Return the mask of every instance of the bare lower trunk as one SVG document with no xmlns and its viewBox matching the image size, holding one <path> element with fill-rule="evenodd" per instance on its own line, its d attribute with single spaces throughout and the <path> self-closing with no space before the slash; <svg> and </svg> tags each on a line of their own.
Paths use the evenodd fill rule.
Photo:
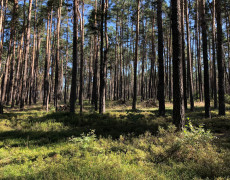
<svg viewBox="0 0 230 180">
<path fill-rule="evenodd" d="M 24 105 L 26 96 L 27 89 L 26 85 L 27 79 L 27 73 L 28 61 L 27 63 L 29 54 L 30 37 L 30 27 L 31 17 L 32 5 L 32 1 L 34 0 L 30 0 L 29 3 L 28 15 L 27 26 L 27 30 L 25 46 L 26 47 L 25 51 L 24 64 L 24 74 L 22 80 L 21 97 L 20 105 L 20 109 L 24 109 Z"/>
<path fill-rule="evenodd" d="M 183 129 L 185 124 L 184 115 L 183 87 L 182 64 L 182 42 L 181 23 L 180 0 L 171 0 L 172 10 L 172 17 L 171 15 L 172 21 L 172 26 L 173 46 L 173 122 L 177 127 L 179 130 Z"/>
<path fill-rule="evenodd" d="M 218 91 L 219 99 L 219 115 L 225 115 L 225 93 L 224 76 L 224 69 L 223 54 L 223 50 L 222 46 L 223 42 L 222 35 L 222 20 L 221 13 L 222 5 L 221 1 L 217 0 L 216 2 L 217 26 L 217 53 L 218 71 L 218 81 L 219 93 Z"/>
</svg>

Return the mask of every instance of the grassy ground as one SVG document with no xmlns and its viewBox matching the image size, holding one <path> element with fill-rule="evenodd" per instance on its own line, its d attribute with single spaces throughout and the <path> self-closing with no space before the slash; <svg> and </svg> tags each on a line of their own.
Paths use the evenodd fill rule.
<svg viewBox="0 0 230 180">
<path fill-rule="evenodd" d="M 16 109 L 8 109 L 6 113 L 0 116 L 0 179 L 120 179 L 203 179 L 207 178 L 212 179 L 225 179 L 230 178 L 230 108 L 227 104 L 227 115 L 219 118 L 217 110 L 212 110 L 212 119 L 204 119 L 204 109 L 202 103 L 196 103 L 196 108 L 194 112 L 186 111 L 186 117 L 190 119 L 187 123 L 187 127 L 183 132 L 177 133 L 172 123 L 172 104 L 166 104 L 167 111 L 165 117 L 157 117 L 157 107 L 153 108 L 145 108 L 145 102 L 138 104 L 139 111 L 135 112 L 131 112 L 131 102 L 122 105 L 117 102 L 107 102 L 107 112 L 104 116 L 92 112 L 90 105 L 85 102 L 85 113 L 81 116 L 77 114 L 73 115 L 65 112 L 54 113 L 53 109 L 47 114 L 40 105 L 28 107 L 22 113 Z M 209 128 L 211 132 L 207 131 Z"/>
</svg>

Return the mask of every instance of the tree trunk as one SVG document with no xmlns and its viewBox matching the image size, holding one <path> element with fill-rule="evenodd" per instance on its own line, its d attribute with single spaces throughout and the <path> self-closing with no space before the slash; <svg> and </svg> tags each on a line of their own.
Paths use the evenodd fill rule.
<svg viewBox="0 0 230 180">
<path fill-rule="evenodd" d="M 171 15 L 172 21 L 172 27 L 173 47 L 173 122 L 179 130 L 183 129 L 185 124 L 184 115 L 183 87 L 183 83 L 182 68 L 182 40 L 181 23 L 180 0 L 171 0 L 172 12 L 172 17 Z"/>
<path fill-rule="evenodd" d="M 55 89 L 54 93 L 55 103 L 56 112 L 57 110 L 58 104 L 58 100 L 62 99 L 61 98 L 61 86 L 62 86 L 60 77 L 59 73 L 60 75 L 60 62 L 59 64 L 60 58 L 60 28 L 61 16 L 62 0 L 59 0 L 58 9 L 57 26 L 57 43 L 56 54 L 56 58 L 55 65 L 56 63 L 55 76 Z"/>
<path fill-rule="evenodd" d="M 20 76 L 22 61 L 22 57 L 23 45 L 24 33 L 22 33 L 20 43 L 20 45 L 18 45 L 17 62 L 17 67 L 16 72 L 14 85 L 13 90 L 12 96 L 11 107 L 14 107 L 15 103 L 15 99 L 17 95 L 18 91 L 19 93 L 20 80 Z"/>
<path fill-rule="evenodd" d="M 134 81 L 133 88 L 134 86 L 133 91 L 133 100 L 132 109 L 135 110 L 136 110 L 137 96 L 137 66 L 138 56 L 138 52 L 139 36 L 139 15 L 140 11 L 139 13 L 140 9 L 140 0 L 137 0 L 137 20 L 136 24 L 137 22 L 136 27 L 136 41 L 135 52 L 134 67 Z"/>
<path fill-rule="evenodd" d="M 216 78 L 216 49 L 215 45 L 216 39 L 216 34 L 215 19 L 216 15 L 214 14 L 216 14 L 215 5 L 215 0 L 213 0 L 212 18 L 212 43 L 213 59 L 213 87 L 214 103 L 214 107 L 216 110 L 217 106 L 217 87 L 216 83 L 217 85 Z"/>
<path fill-rule="evenodd" d="M 51 10 L 51 18 L 50 16 L 50 12 L 48 13 L 47 22 L 47 28 L 46 45 L 46 56 L 45 60 L 44 75 L 44 90 L 43 105 L 47 105 L 46 106 L 47 113 L 49 110 L 48 106 L 49 104 L 49 99 L 50 85 L 49 80 L 50 64 L 50 38 L 51 40 L 50 36 L 51 36 L 50 32 L 52 28 L 52 8 Z"/>
<path fill-rule="evenodd" d="M 67 30 L 66 28 L 67 37 L 66 52 L 66 57 L 65 72 L 65 78 L 64 93 L 64 102 L 66 105 L 67 101 L 67 82 L 68 80 L 67 81 L 68 68 L 68 64 L 69 52 L 68 54 L 69 50 L 68 52 L 69 47 L 68 49 L 69 45 L 69 32 L 68 34 L 69 28 L 69 20 L 67 17 Z"/>
<path fill-rule="evenodd" d="M 187 76 L 188 86 L 190 94 L 190 108 L 192 112 L 194 110 L 194 106 L 193 91 L 193 68 L 191 56 L 190 40 L 190 36 L 189 21 L 188 4 L 187 0 L 185 0 L 185 4 L 186 18 L 186 22 L 187 38 L 187 72 L 188 70 Z"/>
<path fill-rule="evenodd" d="M 75 113 L 76 94 L 76 87 L 77 65 L 77 57 L 78 59 L 77 52 L 77 46 L 78 42 L 77 41 L 78 23 L 78 11 L 77 13 L 78 5 L 78 0 L 74 0 L 73 3 L 74 20 L 73 27 L 73 57 L 72 74 L 71 92 L 70 101 L 70 111 L 71 113 Z"/>
<path fill-rule="evenodd" d="M 158 0 L 157 3 L 157 15 L 158 33 L 158 52 L 159 72 L 158 70 L 159 76 L 158 91 L 159 109 L 159 114 L 160 116 L 164 116 L 165 114 L 165 102 L 164 85 L 164 62 L 163 51 L 164 47 L 163 42 L 163 36 L 162 19 L 162 0 Z"/>
<path fill-rule="evenodd" d="M 8 106 L 10 104 L 8 103 L 12 101 L 13 90 L 15 81 L 15 75 L 13 75 L 17 73 L 14 73 L 15 69 L 15 60 L 16 54 L 15 56 L 16 42 L 16 36 L 14 37 L 13 52 L 11 60 L 10 71 L 9 87 L 8 88 L 7 103 Z"/>
<path fill-rule="evenodd" d="M 202 0 L 201 3 L 201 11 L 202 31 L 203 49 L 203 53 L 204 71 L 204 83 L 205 101 L 205 116 L 206 118 L 210 118 L 211 117 L 210 110 L 210 101 L 209 88 L 210 90 L 209 83 L 209 69 L 207 49 L 207 30 L 205 14 L 205 0 Z"/>
<path fill-rule="evenodd" d="M 221 14 L 222 4 L 220 0 L 218 0 L 216 1 L 216 5 L 217 23 L 217 53 L 218 71 L 218 81 L 219 93 L 218 91 L 219 97 L 219 115 L 225 115 L 225 93 L 224 76 L 224 71 L 223 54 L 222 55 L 223 51 L 222 45 L 223 43 L 222 34 L 222 19 Z"/>
<path fill-rule="evenodd" d="M 89 103 L 90 101 L 92 96 L 91 91 L 91 85 L 92 73 L 92 69 L 93 55 L 93 36 L 91 36 L 90 39 L 90 50 L 89 65 L 89 71 L 88 86 L 88 90 L 87 95 L 88 93 L 87 98 L 89 99 Z"/>
<path fill-rule="evenodd" d="M 80 21 L 81 21 L 81 29 L 80 27 L 81 31 L 81 52 L 80 67 L 80 87 L 79 98 L 80 112 L 82 115 L 83 107 L 83 86 L 84 86 L 83 82 L 84 84 L 83 79 L 83 71 L 84 55 L 84 0 L 82 0 L 82 13 Z M 80 12 L 79 13 L 80 15 Z"/>
<path fill-rule="evenodd" d="M 40 52 L 41 39 L 40 38 L 40 30 L 38 30 L 37 39 L 37 48 L 36 52 L 35 65 L 34 81 L 33 88 L 33 101 L 35 105 L 37 103 L 38 87 L 38 64 Z"/>
<path fill-rule="evenodd" d="M 28 18 L 27 23 L 27 31 L 26 36 L 25 49 L 24 66 L 24 74 L 22 80 L 21 97 L 20 105 L 20 109 L 22 110 L 24 109 L 24 105 L 26 96 L 27 89 L 26 85 L 27 79 L 27 73 L 28 61 L 27 63 L 29 54 L 30 38 L 30 27 L 31 19 L 32 5 L 32 1 L 34 0 L 29 0 Z"/>
<path fill-rule="evenodd" d="M 92 104 L 94 104 L 94 108 L 96 112 L 98 109 L 98 89 L 97 85 L 98 83 L 97 79 L 98 73 L 98 41 L 96 33 L 94 35 L 94 68 L 93 83 L 92 100 Z M 97 25 L 97 15 L 96 17 L 97 11 L 97 0 L 95 0 L 95 18 L 94 16 L 95 24 L 95 28 Z"/>
<path fill-rule="evenodd" d="M 104 55 L 104 12 L 105 4 L 104 0 L 102 0 L 101 9 L 101 23 L 100 32 L 101 38 L 100 55 L 100 94 L 99 109 L 99 113 L 102 114 L 105 112 L 105 81 L 105 75 L 106 71 Z"/>
<path fill-rule="evenodd" d="M 182 39 L 182 58 L 183 74 L 183 86 L 184 90 L 183 88 L 184 94 L 183 96 L 184 100 L 184 105 L 186 111 L 187 109 L 187 86 L 186 67 L 185 52 L 185 39 L 184 35 L 185 37 L 184 28 L 184 0 L 181 0 L 181 23 Z"/>
<path fill-rule="evenodd" d="M 196 12 L 197 10 L 196 15 L 196 34 L 197 50 L 197 55 L 198 75 L 199 89 L 198 87 L 199 91 L 199 97 L 200 101 L 203 101 L 203 85 L 202 81 L 201 64 L 200 46 L 201 42 L 200 44 L 200 29 L 199 14 L 200 14 L 199 11 L 199 2 L 200 1 L 196 0 Z"/>
<path fill-rule="evenodd" d="M 31 105 L 32 101 L 32 96 L 34 84 L 34 69 L 35 61 L 36 45 L 36 35 L 37 37 L 36 32 L 37 34 L 36 30 L 36 26 L 37 22 L 36 17 L 37 10 L 36 12 L 37 4 L 37 0 L 35 0 L 34 19 L 34 30 L 33 45 L 32 58 L 31 67 L 30 82 L 29 81 L 30 85 L 29 88 L 30 92 L 29 97 L 29 105 Z"/>
<path fill-rule="evenodd" d="M 10 34 L 10 39 L 8 48 L 8 52 L 5 66 L 5 71 L 3 81 L 3 86 L 1 96 L 1 101 L 4 105 L 5 103 L 7 91 L 7 87 L 8 79 L 9 69 L 10 61 L 12 57 L 12 50 L 14 45 L 15 33 L 15 27 L 17 15 L 16 16 L 18 5 L 18 0 L 14 0 L 13 15 L 11 23 Z"/>
</svg>

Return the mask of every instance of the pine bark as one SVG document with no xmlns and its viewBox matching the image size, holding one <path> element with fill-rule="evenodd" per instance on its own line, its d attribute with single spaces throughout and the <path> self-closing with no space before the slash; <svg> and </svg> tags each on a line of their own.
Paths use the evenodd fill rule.
<svg viewBox="0 0 230 180">
<path fill-rule="evenodd" d="M 213 87 L 214 103 L 214 107 L 216 110 L 217 106 L 217 90 L 216 73 L 216 44 L 215 46 L 216 40 L 216 30 L 215 23 L 216 11 L 215 7 L 216 5 L 215 0 L 213 0 L 212 18 L 212 47 L 213 57 L 212 55 L 213 63 Z"/>
<path fill-rule="evenodd" d="M 159 70 L 158 75 L 159 73 L 158 91 L 159 109 L 159 114 L 160 116 L 164 116 L 165 114 L 165 97 L 164 90 L 165 92 L 164 79 L 165 74 L 164 71 L 164 59 L 163 54 L 164 50 L 163 37 L 162 18 L 162 0 L 158 0 L 157 3 L 157 15 L 158 33 L 158 54 Z"/>
<path fill-rule="evenodd" d="M 184 105 L 186 111 L 187 109 L 187 83 L 186 70 L 186 66 L 185 51 L 185 35 L 184 31 L 185 33 L 184 28 L 184 0 L 181 0 L 181 25 L 182 31 L 181 29 L 182 33 L 182 58 L 183 74 L 183 79 L 184 95 L 183 94 L 184 101 Z"/>
<path fill-rule="evenodd" d="M 172 21 L 172 27 L 173 47 L 173 122 L 179 130 L 183 129 L 185 124 L 184 115 L 183 86 L 182 65 L 182 42 L 181 21 L 181 15 L 180 0 L 171 0 L 172 12 L 172 17 L 171 15 Z"/>
<path fill-rule="evenodd" d="M 104 50 L 104 12 L 105 4 L 104 0 L 102 0 L 101 9 L 101 19 L 100 34 L 101 39 L 100 54 L 100 91 L 99 108 L 99 113 L 102 114 L 105 112 L 105 84 L 106 86 L 105 81 L 105 67 Z"/>
<path fill-rule="evenodd" d="M 31 64 L 31 71 L 30 75 L 29 79 L 30 77 L 30 81 L 29 84 L 30 82 L 29 91 L 30 89 L 29 98 L 29 105 L 31 105 L 32 101 L 32 96 L 34 84 L 34 72 L 35 62 L 36 46 L 36 40 L 37 36 L 36 32 L 37 34 L 36 25 L 37 21 L 36 17 L 37 9 L 36 11 L 37 5 L 37 0 L 35 0 L 34 16 L 34 30 L 33 45 L 32 55 Z"/>
<path fill-rule="evenodd" d="M 211 117 L 210 110 L 210 99 L 209 88 L 210 90 L 209 83 L 209 65 L 208 61 L 207 46 L 207 28 L 206 21 L 205 4 L 205 0 L 201 0 L 201 5 L 200 3 L 201 9 L 201 21 L 202 31 L 203 49 L 203 54 L 204 72 L 204 86 L 205 104 L 205 116 L 206 118 L 210 118 Z"/>
<path fill-rule="evenodd" d="M 82 10 L 81 21 L 80 19 L 81 23 L 81 29 L 80 27 L 81 31 L 81 52 L 80 67 L 80 88 L 79 97 L 80 113 L 84 112 L 83 111 L 83 86 L 84 86 L 83 82 L 84 84 L 83 79 L 83 71 L 84 55 L 84 0 L 82 0 Z M 79 13 L 80 15 L 80 12 Z"/>
<path fill-rule="evenodd" d="M 24 110 L 24 105 L 26 96 L 27 88 L 26 84 L 27 80 L 27 74 L 28 68 L 27 70 L 28 64 L 28 59 L 29 53 L 30 37 L 30 26 L 31 20 L 32 4 L 33 0 L 30 0 L 29 3 L 28 15 L 27 24 L 27 31 L 26 35 L 25 48 L 27 49 L 25 49 L 24 66 L 24 72 L 22 80 L 21 97 L 20 105 L 20 109 Z"/>
<path fill-rule="evenodd" d="M 222 26 L 222 16 L 221 18 L 222 2 L 219 0 L 217 0 L 216 3 L 217 24 L 217 53 L 218 71 L 218 85 L 219 93 L 218 91 L 219 99 L 219 115 L 225 115 L 225 92 L 224 75 L 224 70 L 223 53 L 222 55 L 223 51 L 222 44 L 223 44 L 222 31 L 223 33 Z"/>
<path fill-rule="evenodd" d="M 138 52 L 139 36 L 139 15 L 140 11 L 139 13 L 140 9 L 140 0 L 137 0 L 137 20 L 136 24 L 137 22 L 136 27 L 136 41 L 135 52 L 134 67 L 134 77 L 133 92 L 133 100 L 132 109 L 134 110 L 138 109 L 136 108 L 137 98 L 137 68 L 138 56 Z"/>
<path fill-rule="evenodd" d="M 193 68 L 191 55 L 191 51 L 190 36 L 189 21 L 188 4 L 188 0 L 185 0 L 185 5 L 186 19 L 186 23 L 187 39 L 187 73 L 188 71 L 187 76 L 188 85 L 190 96 L 190 110 L 192 111 L 194 110 L 194 106 L 193 89 Z"/>
<path fill-rule="evenodd" d="M 55 73 L 55 88 L 54 92 L 55 104 L 56 111 L 57 111 L 58 105 L 58 100 L 62 99 L 61 98 L 61 89 L 62 83 L 61 85 L 60 70 L 61 66 L 60 65 L 60 61 L 59 63 L 60 59 L 60 30 L 61 16 L 62 0 L 59 0 L 58 8 L 57 23 L 57 44 L 56 51 L 55 66 L 56 64 Z"/>
<path fill-rule="evenodd" d="M 76 98 L 76 82 L 77 76 L 77 57 L 78 59 L 77 50 L 78 41 L 77 43 L 78 22 L 78 17 L 77 13 L 78 5 L 78 0 L 74 0 L 73 3 L 74 3 L 73 8 L 74 15 L 73 30 L 73 57 L 72 74 L 71 92 L 70 99 L 70 111 L 71 113 L 75 113 L 75 108 Z"/>
<path fill-rule="evenodd" d="M 10 62 L 12 59 L 13 50 L 15 42 L 14 44 L 16 32 L 15 27 L 17 16 L 18 1 L 19 0 L 14 0 L 13 13 L 12 21 L 11 22 L 10 35 L 10 39 L 8 48 L 8 52 L 5 67 L 5 72 L 3 77 L 4 77 L 2 81 L 3 85 L 1 95 L 1 101 L 4 105 L 7 98 L 7 86 L 9 79 L 8 81 L 8 76 L 9 72 Z"/>
<path fill-rule="evenodd" d="M 69 19 L 67 19 L 67 27 L 66 31 L 67 37 L 66 52 L 66 57 L 65 72 L 65 79 L 64 94 L 64 102 L 66 105 L 67 101 L 67 83 L 68 79 L 67 81 L 68 69 L 68 65 L 69 51 L 69 47 L 68 49 L 69 45 Z"/>
<path fill-rule="evenodd" d="M 97 82 L 98 76 L 97 78 L 98 74 L 98 38 L 96 32 L 94 35 L 94 69 L 93 82 L 92 99 L 92 103 L 94 106 L 94 110 L 97 111 L 98 109 L 98 86 L 97 88 L 98 80 Z M 96 28 L 97 24 L 97 0 L 95 2 L 95 13 L 94 22 L 95 20 L 94 24 Z"/>
</svg>

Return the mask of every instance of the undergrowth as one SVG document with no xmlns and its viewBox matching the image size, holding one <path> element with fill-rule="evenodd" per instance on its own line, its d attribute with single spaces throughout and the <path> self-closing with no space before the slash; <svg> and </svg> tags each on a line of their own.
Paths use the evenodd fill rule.
<svg viewBox="0 0 230 180">
<path fill-rule="evenodd" d="M 221 142 L 220 138 L 215 136 L 214 131 L 219 129 L 218 125 L 222 122 L 217 119 L 209 120 L 203 119 L 201 122 L 194 119 L 186 121 L 186 128 L 180 132 L 176 131 L 175 126 L 171 124 L 171 117 L 166 117 L 162 118 L 155 116 L 153 112 L 122 112 L 118 114 L 112 114 L 101 115 L 95 114 L 71 115 L 67 113 L 54 113 L 46 114 L 36 110 L 32 115 L 27 112 L 15 114 L 6 114 L 1 117 L 0 124 L 0 179 L 126 179 L 221 179 L 226 179 L 230 177 L 230 153 L 229 149 L 217 142 Z M 212 131 L 208 130 L 209 127 Z"/>
</svg>

